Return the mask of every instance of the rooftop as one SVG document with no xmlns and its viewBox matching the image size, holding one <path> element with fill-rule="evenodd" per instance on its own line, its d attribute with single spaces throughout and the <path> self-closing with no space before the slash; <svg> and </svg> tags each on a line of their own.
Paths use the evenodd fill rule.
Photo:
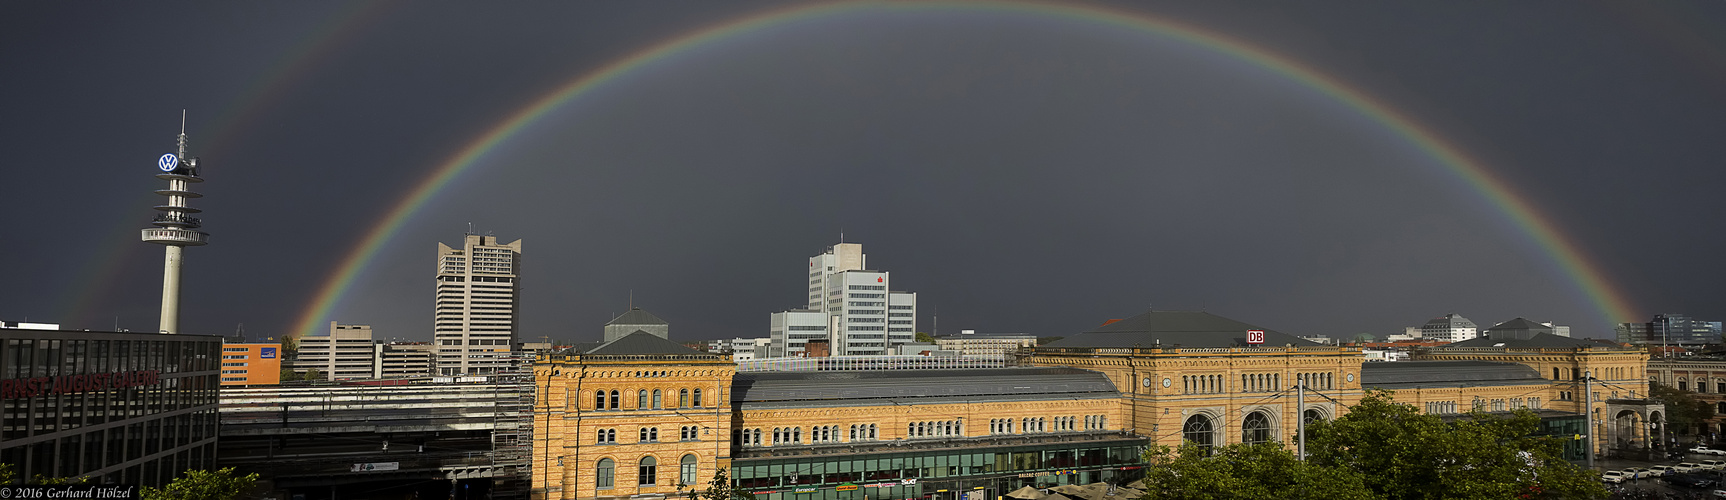
<svg viewBox="0 0 1726 500">
<path fill-rule="evenodd" d="M 1153 311 L 1107 324 L 1093 330 L 1068 337 L 1045 345 L 1047 347 L 1102 347 L 1106 348 L 1129 347 L 1149 348 L 1158 345 L 1166 347 L 1209 348 L 1248 346 L 1246 336 L 1247 330 L 1263 330 L 1265 334 L 1263 346 L 1315 346 L 1319 344 L 1290 335 L 1205 312 L 1189 311 Z"/>
<path fill-rule="evenodd" d="M 756 372 L 736 374 L 733 381 L 732 401 L 748 408 L 779 408 L 878 405 L 894 405 L 994 401 L 1029 401 L 1059 399 L 1092 399 L 1118 397 L 1118 391 L 1102 373 L 1070 368 L 1038 367 L 886 371 Z"/>
<path fill-rule="evenodd" d="M 1466 360 L 1462 361 L 1405 361 L 1363 364 L 1361 370 L 1361 387 L 1392 389 L 1426 387 L 1464 387 L 1545 384 L 1549 382 L 1541 377 L 1532 367 L 1517 363 Z"/>
</svg>

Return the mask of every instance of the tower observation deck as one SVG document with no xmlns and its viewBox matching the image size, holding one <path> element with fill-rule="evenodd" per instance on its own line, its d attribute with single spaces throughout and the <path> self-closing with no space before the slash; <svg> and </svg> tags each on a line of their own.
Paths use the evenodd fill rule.
<svg viewBox="0 0 1726 500">
<path fill-rule="evenodd" d="M 161 156 L 158 160 L 159 173 L 155 177 L 168 181 L 168 187 L 154 192 L 167 197 L 167 203 L 153 207 L 160 212 L 151 223 L 156 227 L 142 229 L 142 241 L 165 245 L 165 257 L 160 332 L 165 333 L 178 333 L 178 305 L 183 250 L 185 246 L 199 246 L 207 244 L 209 235 L 199 230 L 202 220 L 189 214 L 201 213 L 199 209 L 187 206 L 187 199 L 200 198 L 201 194 L 190 190 L 190 185 L 203 182 L 197 158 L 188 158 L 187 148 L 188 142 L 182 118 L 182 130 L 177 139 L 178 152 Z"/>
</svg>

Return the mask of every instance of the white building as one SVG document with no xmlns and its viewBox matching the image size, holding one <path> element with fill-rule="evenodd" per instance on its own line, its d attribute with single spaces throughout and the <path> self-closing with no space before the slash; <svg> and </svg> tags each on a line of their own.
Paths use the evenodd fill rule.
<svg viewBox="0 0 1726 500">
<path fill-rule="evenodd" d="M 437 345 L 421 342 L 397 342 L 385 344 L 376 344 L 373 353 L 374 361 L 372 378 L 383 379 L 426 377 L 434 374 L 433 363 Z"/>
<path fill-rule="evenodd" d="M 467 234 L 461 250 L 439 243 L 434 341 L 438 348 L 437 367 L 439 375 L 485 375 L 511 370 L 510 350 L 515 345 L 518 328 L 520 240 L 503 245 L 495 237 Z"/>
<path fill-rule="evenodd" d="M 1475 323 L 1459 315 L 1453 313 L 1430 320 L 1421 327 L 1421 337 L 1433 341 L 1452 343 L 1472 339 L 1478 337 L 1478 328 Z"/>
<path fill-rule="evenodd" d="M 978 334 L 973 330 L 962 330 L 960 334 L 934 337 L 935 344 L 942 350 L 957 351 L 960 355 L 970 357 L 1009 358 L 1021 349 L 1035 347 L 1037 343 L 1036 336 L 1028 334 Z"/>
<path fill-rule="evenodd" d="M 773 357 L 799 356 L 803 344 L 812 339 L 825 338 L 831 342 L 834 356 L 857 355 L 885 355 L 893 352 L 893 346 L 914 341 L 916 329 L 916 293 L 893 291 L 890 272 L 869 270 L 860 243 L 840 243 L 809 259 L 807 279 L 809 300 L 806 309 L 784 311 L 772 314 L 770 338 L 774 339 L 770 352 Z"/>
<path fill-rule="evenodd" d="M 368 325 L 354 325 L 342 324 L 332 321 L 328 335 L 308 335 L 299 339 L 298 356 L 292 366 L 297 371 L 303 372 L 315 368 L 328 380 L 370 379 L 374 374 L 374 344 L 372 328 Z"/>
<path fill-rule="evenodd" d="M 730 354 L 734 362 L 739 362 L 759 358 L 768 358 L 772 341 L 770 337 L 762 338 L 744 338 L 718 339 L 709 342 L 709 351 L 722 354 Z"/>
<path fill-rule="evenodd" d="M 768 353 L 760 358 L 793 357 L 803 356 L 804 346 L 809 340 L 828 339 L 828 315 L 822 311 L 799 309 L 773 313 L 770 318 L 770 324 Z"/>
</svg>

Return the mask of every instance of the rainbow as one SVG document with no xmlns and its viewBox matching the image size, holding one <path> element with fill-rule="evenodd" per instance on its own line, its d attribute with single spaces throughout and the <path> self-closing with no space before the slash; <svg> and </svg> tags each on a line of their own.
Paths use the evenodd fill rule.
<svg viewBox="0 0 1726 500">
<path fill-rule="evenodd" d="M 1546 252 L 1600 312 L 1607 324 L 1627 320 L 1637 310 L 1611 286 L 1597 267 L 1545 217 L 1479 161 L 1404 114 L 1360 90 L 1275 53 L 1226 36 L 1158 17 L 1095 6 L 1014 2 L 887 2 L 860 1 L 801 5 L 772 10 L 717 24 L 649 46 L 574 78 L 504 117 L 432 170 L 389 210 L 337 266 L 296 320 L 292 335 L 314 333 L 358 276 L 385 245 L 418 210 L 462 174 L 478 165 L 488 154 L 553 111 L 633 71 L 702 46 L 772 26 L 872 12 L 969 11 L 1000 12 L 1092 23 L 1147 33 L 1205 48 L 1252 64 L 1302 84 L 1352 108 L 1399 135 L 1466 182 Z"/>
</svg>

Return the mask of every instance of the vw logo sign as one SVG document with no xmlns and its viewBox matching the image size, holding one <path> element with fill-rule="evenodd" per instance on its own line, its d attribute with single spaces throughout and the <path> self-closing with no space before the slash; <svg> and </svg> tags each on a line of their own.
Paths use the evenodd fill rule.
<svg viewBox="0 0 1726 500">
<path fill-rule="evenodd" d="M 159 169 L 165 172 L 172 172 L 177 166 L 179 160 L 177 156 L 173 154 L 165 154 L 159 158 L 158 165 Z"/>
</svg>

